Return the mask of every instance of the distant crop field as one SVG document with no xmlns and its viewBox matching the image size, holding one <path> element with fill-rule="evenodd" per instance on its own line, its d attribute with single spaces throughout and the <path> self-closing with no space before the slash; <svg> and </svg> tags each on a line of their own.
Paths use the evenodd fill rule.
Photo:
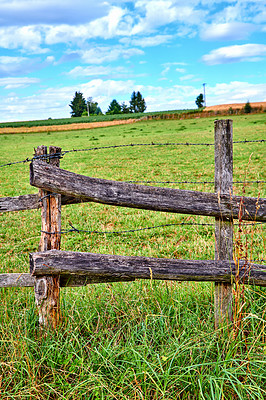
<svg viewBox="0 0 266 400">
<path fill-rule="evenodd" d="M 235 103 L 231 104 L 226 104 L 211 106 L 205 108 L 204 111 L 228 111 L 231 107 L 234 111 L 234 109 L 243 109 L 245 105 L 245 103 Z M 252 102 L 254 103 L 250 103 L 251 107 L 257 109 L 261 108 L 262 110 L 266 110 L 266 102 Z"/>
<path fill-rule="evenodd" d="M 38 321 L 33 290 L 17 288 L 1 289 L 0 332 L 0 392 L 3 399 L 120 399 L 188 399 L 230 399 L 266 399 L 265 288 L 246 286 L 241 295 L 243 319 L 239 331 L 234 326 L 224 336 L 214 331 L 213 302 L 213 285 L 209 283 L 141 281 L 134 282 L 92 285 L 86 287 L 61 289 L 61 305 L 64 319 L 58 333 L 43 335 L 38 329 Z M 136 143 L 142 144 L 161 143 L 214 143 L 214 117 L 201 119 L 144 121 L 132 124 L 71 131 L 1 135 L 0 165 L 30 158 L 38 145 L 59 145 L 63 150 L 80 149 L 95 149 L 67 154 L 61 159 L 61 168 L 88 176 L 121 181 L 140 181 L 144 184 L 210 192 L 214 192 L 214 146 L 145 146 L 103 149 L 103 147 Z M 122 208 L 93 203 L 62 206 L 62 230 L 68 230 L 71 224 L 77 228 L 104 233 L 67 233 L 62 236 L 62 250 L 122 255 L 190 259 L 215 259 L 214 218 Z M 37 251 L 40 237 L 41 221 L 40 210 L 0 214 L 0 272 L 29 272 L 29 253 Z M 249 181 L 265 181 L 265 143 L 234 143 L 234 181 L 247 182 L 234 185 L 234 194 L 256 197 L 266 197 L 265 182 L 258 183 Z M 251 260 L 265 260 L 265 225 L 238 225 L 235 220 L 234 233 L 238 248 Z M 29 186 L 29 163 L 0 167 L 0 197 L 37 193 L 36 188 Z M 234 141 L 265 139 L 266 113 L 251 115 L 233 116 Z M 113 235 L 112 231 L 123 231 L 161 226 L 153 229 Z M 189 226 L 162 226 L 182 222 L 202 224 Z"/>
<path fill-rule="evenodd" d="M 33 127 L 59 125 L 64 125 L 84 123 L 90 123 L 103 122 L 124 120 L 131 119 L 139 119 L 146 116 L 155 115 L 159 115 L 167 113 L 168 114 L 176 114 L 194 112 L 198 110 L 172 110 L 170 111 L 156 112 L 138 113 L 107 115 L 101 115 L 85 117 L 66 118 L 58 119 L 54 119 L 50 118 L 45 120 L 23 121 L 15 122 L 0 122 L 0 128 L 10 128 L 25 127 L 29 128 Z"/>
</svg>

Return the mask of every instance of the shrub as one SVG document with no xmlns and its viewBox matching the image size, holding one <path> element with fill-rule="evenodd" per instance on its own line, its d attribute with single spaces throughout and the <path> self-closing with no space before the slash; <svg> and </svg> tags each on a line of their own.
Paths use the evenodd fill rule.
<svg viewBox="0 0 266 400">
<path fill-rule="evenodd" d="M 251 113 L 252 109 L 252 108 L 249 101 L 245 104 L 244 109 L 244 113 Z"/>
</svg>

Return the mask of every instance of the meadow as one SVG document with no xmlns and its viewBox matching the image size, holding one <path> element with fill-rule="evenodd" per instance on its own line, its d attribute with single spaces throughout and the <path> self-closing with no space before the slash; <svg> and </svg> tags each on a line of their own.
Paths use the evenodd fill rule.
<svg viewBox="0 0 266 400">
<path fill-rule="evenodd" d="M 249 286 L 235 288 L 234 296 L 236 312 L 232 326 L 223 332 L 214 330 L 213 287 L 212 283 L 140 281 L 133 282 L 91 285 L 79 288 L 62 288 L 61 293 L 62 323 L 57 331 L 44 333 L 39 330 L 33 288 L 1 289 L 0 331 L 0 399 L 88 399 L 92 400 L 135 399 L 202 399 L 207 400 L 266 399 L 265 288 Z M 214 259 L 214 227 L 206 224 L 214 224 L 214 218 L 164 213 L 115 207 L 90 203 L 62 207 L 62 230 L 70 229 L 69 222 L 81 230 L 97 231 L 102 233 L 67 233 L 62 235 L 61 249 L 110 254 L 191 259 Z M 214 182 L 214 146 L 140 146 L 75 152 L 65 155 L 61 161 L 61 168 L 93 177 L 124 181 L 165 181 Z M 184 120 L 139 121 L 135 124 L 76 131 L 1 135 L 0 165 L 32 157 L 35 148 L 40 145 L 57 145 L 64 150 L 93 148 L 121 144 L 171 142 L 214 143 L 214 118 Z M 37 251 L 40 238 L 40 210 L 0 214 L 0 272 L 29 272 L 29 253 Z M 266 197 L 265 183 L 247 183 L 251 181 L 265 180 L 265 143 L 240 143 L 234 145 L 234 181 L 247 182 L 234 185 L 234 194 L 256 197 Z M 265 259 L 265 229 L 263 225 L 238 225 L 235 220 L 235 253 L 257 261 Z M 0 197 L 36 193 L 36 188 L 29 186 L 29 163 L 0 167 Z M 234 141 L 265 139 L 266 113 L 251 115 L 233 116 Z M 153 185 L 213 192 L 213 183 L 177 183 L 173 184 L 153 183 Z M 122 231 L 186 222 L 204 225 L 162 227 L 123 234 L 112 234 L 113 231 Z"/>
</svg>

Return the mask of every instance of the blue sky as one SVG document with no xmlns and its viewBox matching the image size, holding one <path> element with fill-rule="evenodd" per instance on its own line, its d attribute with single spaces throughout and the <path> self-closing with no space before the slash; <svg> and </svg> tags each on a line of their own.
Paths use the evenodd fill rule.
<svg viewBox="0 0 266 400">
<path fill-rule="evenodd" d="M 204 90 L 202 84 L 206 82 L 206 95 L 207 105 L 253 101 L 266 101 L 266 0 L 243 1 L 189 0 L 144 0 L 134 1 L 112 0 L 108 1 L 96 0 L 0 0 L 0 121 L 11 121 L 69 117 L 71 111 L 69 104 L 76 91 L 81 91 L 86 98 L 93 97 L 105 113 L 112 99 L 128 102 L 133 90 L 140 90 L 146 101 L 148 111 L 194 108 L 196 96 Z"/>
</svg>

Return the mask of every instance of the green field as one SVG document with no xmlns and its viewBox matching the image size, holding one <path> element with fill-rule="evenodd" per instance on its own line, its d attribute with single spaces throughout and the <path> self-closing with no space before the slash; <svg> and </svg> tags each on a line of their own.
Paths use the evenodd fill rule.
<svg viewBox="0 0 266 400">
<path fill-rule="evenodd" d="M 98 122 L 118 120 L 124 120 L 132 118 L 137 119 L 142 118 L 146 116 L 160 116 L 164 114 L 170 114 L 193 113 L 197 113 L 203 109 L 193 109 L 191 110 L 175 110 L 160 112 L 156 112 L 136 113 L 125 114 L 105 115 L 93 115 L 89 117 L 82 117 L 68 118 L 54 119 L 50 118 L 45 120 L 21 121 L 17 122 L 0 122 L 0 128 L 15 127 L 32 127 L 43 126 L 60 125 L 78 123 L 83 123 Z"/>
<path fill-rule="evenodd" d="M 224 336 L 214 331 L 213 298 L 213 285 L 208 283 L 139 281 L 130 283 L 99 284 L 80 288 L 66 288 L 61 290 L 62 324 L 56 333 L 40 334 L 33 292 L 30 288 L 1 289 L 0 334 L 0 399 L 146 399 L 213 399 L 266 399 L 265 288 L 248 286 L 234 291 L 235 305 L 238 311 L 234 318 L 235 325 Z M 214 146 L 141 146 L 68 153 L 61 161 L 61 167 L 74 172 L 94 177 L 125 181 L 214 181 Z M 156 143 L 177 142 L 214 143 L 214 118 L 203 119 L 144 121 L 133 124 L 89 130 L 8 135 L 1 135 L 0 165 L 21 160 L 31 156 L 38 145 L 57 145 L 64 150 L 79 149 L 134 143 Z M 119 235 L 70 233 L 62 235 L 62 250 L 83 251 L 110 254 L 191 259 L 214 259 L 214 227 L 194 225 L 165 227 Z M 213 218 L 161 213 L 89 203 L 62 207 L 62 229 L 69 229 L 69 222 L 79 229 L 107 232 L 128 230 L 181 222 L 214 223 Z M 28 253 L 37 251 L 40 237 L 40 210 L 0 214 L 0 272 L 29 272 Z M 234 144 L 234 181 L 265 180 L 265 143 Z M 15 196 L 38 192 L 29 183 L 29 163 L 0 167 L 0 196 Z M 235 252 L 254 260 L 265 259 L 265 229 L 263 225 L 236 227 L 234 236 L 240 240 Z M 234 141 L 265 139 L 266 114 L 232 116 L 234 127 Z M 265 183 L 234 184 L 234 194 L 266 197 Z M 156 184 L 160 186 L 213 192 L 213 184 Z M 238 330 L 236 326 L 240 312 L 243 317 Z"/>
</svg>

